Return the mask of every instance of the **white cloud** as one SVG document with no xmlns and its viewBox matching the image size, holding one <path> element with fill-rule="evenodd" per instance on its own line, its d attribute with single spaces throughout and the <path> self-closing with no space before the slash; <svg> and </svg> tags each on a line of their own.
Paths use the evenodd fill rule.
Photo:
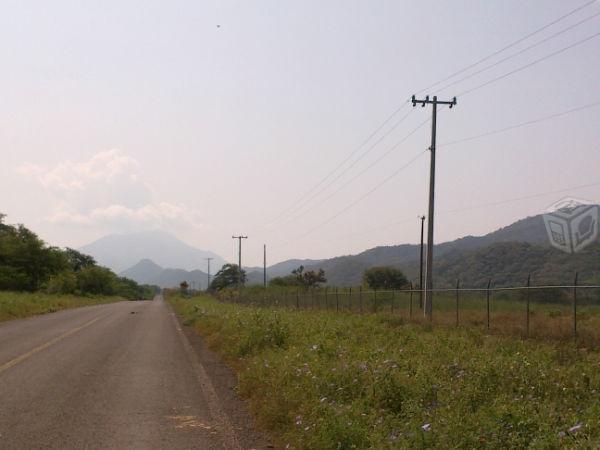
<svg viewBox="0 0 600 450">
<path fill-rule="evenodd" d="M 54 211 L 48 219 L 52 223 L 64 225 L 99 226 L 117 230 L 153 227 L 165 227 L 173 224 L 196 227 L 202 226 L 199 214 L 184 205 L 155 200 L 155 196 L 149 185 L 143 181 L 141 168 L 138 161 L 119 150 L 115 149 L 98 153 L 85 162 L 63 162 L 53 167 L 47 167 L 31 164 L 22 165 L 16 170 L 22 175 L 37 181 L 42 188 L 54 195 L 57 201 Z"/>
</svg>

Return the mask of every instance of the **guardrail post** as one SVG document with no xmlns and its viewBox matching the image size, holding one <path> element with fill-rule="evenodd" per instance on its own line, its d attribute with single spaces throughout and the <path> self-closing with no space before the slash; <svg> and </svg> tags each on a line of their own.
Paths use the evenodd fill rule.
<svg viewBox="0 0 600 450">
<path fill-rule="evenodd" d="M 578 276 L 578 272 L 576 272 L 574 281 L 573 294 L 573 336 L 576 340 L 577 338 L 577 292 Z"/>
<path fill-rule="evenodd" d="M 486 326 L 488 333 L 490 330 L 490 293 L 491 277 L 488 281 L 486 292 L 486 320 L 487 318 Z"/>
<path fill-rule="evenodd" d="M 526 324 L 525 337 L 527 338 L 529 337 L 530 325 L 530 290 L 531 274 L 528 274 L 527 282 L 526 295 Z"/>
<path fill-rule="evenodd" d="M 456 325 L 458 328 L 459 324 L 459 303 L 460 285 L 460 281 L 461 280 L 457 279 L 456 286 Z"/>
</svg>

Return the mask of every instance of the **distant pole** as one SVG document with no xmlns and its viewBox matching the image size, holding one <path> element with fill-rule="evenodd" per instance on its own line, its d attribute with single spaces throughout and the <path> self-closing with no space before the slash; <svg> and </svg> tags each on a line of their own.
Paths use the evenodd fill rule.
<svg viewBox="0 0 600 450">
<path fill-rule="evenodd" d="M 412 99 L 413 108 L 419 102 L 423 107 L 427 104 L 432 104 L 432 126 L 431 145 L 429 149 L 431 153 L 430 168 L 430 176 L 429 197 L 428 220 L 427 260 L 426 265 L 426 286 L 425 295 L 424 314 L 431 320 L 432 316 L 433 284 L 433 256 L 434 234 L 434 210 L 435 188 L 435 166 L 436 144 L 436 131 L 437 109 L 437 104 L 448 105 L 451 109 L 456 103 L 456 96 L 450 101 L 438 101 L 437 96 L 433 96 L 431 101 L 428 96 L 422 100 L 417 100 L 413 94 Z"/>
<path fill-rule="evenodd" d="M 238 239 L 238 260 L 239 274 L 238 285 L 241 286 L 242 282 L 242 266 L 241 261 L 242 247 L 241 245 L 242 239 L 246 239 L 249 237 L 247 236 L 239 235 L 241 236 L 232 236 L 232 239 Z"/>
<path fill-rule="evenodd" d="M 205 259 L 207 262 L 207 291 L 210 287 L 211 280 L 210 267 L 210 261 L 215 258 L 209 257 L 205 258 Z"/>
<path fill-rule="evenodd" d="M 267 271 L 266 252 L 266 244 L 264 244 L 263 247 L 263 282 L 265 289 L 267 286 Z"/>
<path fill-rule="evenodd" d="M 420 296 L 419 305 L 422 310 L 423 306 L 423 267 L 424 245 L 424 227 L 425 215 L 419 216 L 421 223 L 420 247 L 420 263 L 419 282 Z"/>
</svg>

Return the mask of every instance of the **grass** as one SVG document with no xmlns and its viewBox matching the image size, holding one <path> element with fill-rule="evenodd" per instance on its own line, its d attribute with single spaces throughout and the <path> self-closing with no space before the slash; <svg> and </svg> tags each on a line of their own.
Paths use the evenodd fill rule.
<svg viewBox="0 0 600 450">
<path fill-rule="evenodd" d="M 120 297 L 92 296 L 58 295 L 39 293 L 5 292 L 0 292 L 0 322 L 15 319 L 23 318 L 35 315 L 55 312 L 59 310 L 99 304 L 120 301 L 124 299 Z"/>
<path fill-rule="evenodd" d="M 438 326 L 406 322 L 404 318 L 387 314 L 354 314 L 343 312 L 244 306 L 220 302 L 206 295 L 186 300 L 172 293 L 168 298 L 187 324 L 195 327 L 209 345 L 223 356 L 238 373 L 240 394 L 249 400 L 252 409 L 261 424 L 273 434 L 278 448 L 310 449 L 473 448 L 596 448 L 600 445 L 600 354 L 569 342 L 530 340 L 487 334 L 479 328 Z"/>
<path fill-rule="evenodd" d="M 384 292 L 363 291 L 361 295 L 356 288 L 351 293 L 346 289 L 340 290 L 339 295 L 332 289 L 326 296 L 322 289 L 315 292 L 301 292 L 279 290 L 270 288 L 267 291 L 251 287 L 242 290 L 242 302 L 264 306 L 273 305 L 304 309 L 323 309 L 360 312 L 378 312 L 403 318 L 407 322 L 425 324 L 423 312 L 419 307 L 419 294 L 404 291 Z M 526 325 L 527 321 L 525 292 L 517 290 L 491 293 L 490 299 L 489 332 L 487 328 L 486 291 L 466 291 L 460 292 L 458 318 L 460 325 L 480 328 L 492 334 L 522 337 L 527 335 Z M 529 337 L 539 339 L 572 340 L 574 335 L 573 328 L 573 304 L 571 291 L 562 289 L 541 289 L 532 292 L 530 304 L 529 323 Z M 600 289 L 580 289 L 578 293 L 577 322 L 578 342 L 589 347 L 600 345 Z M 456 307 L 456 296 L 454 292 L 440 292 L 434 294 L 433 325 L 454 326 L 457 320 Z M 236 300 L 236 292 L 229 292 L 225 300 Z"/>
</svg>

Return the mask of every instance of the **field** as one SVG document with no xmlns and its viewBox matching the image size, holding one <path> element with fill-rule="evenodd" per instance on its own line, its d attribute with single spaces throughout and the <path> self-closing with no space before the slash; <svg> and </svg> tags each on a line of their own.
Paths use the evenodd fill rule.
<svg viewBox="0 0 600 450">
<path fill-rule="evenodd" d="M 171 293 L 168 297 L 187 325 L 194 326 L 212 348 L 221 354 L 238 373 L 240 394 L 248 400 L 261 425 L 271 433 L 279 448 L 311 449 L 392 448 L 597 448 L 600 444 L 600 353 L 569 341 L 519 338 L 488 334 L 482 327 L 437 325 L 409 323 L 399 315 L 376 313 L 357 314 L 339 311 L 246 306 L 222 302 L 207 296 L 184 298 Z"/>
<path fill-rule="evenodd" d="M 573 289 L 554 288 L 534 288 L 528 291 L 524 289 L 490 290 L 488 299 L 486 289 L 434 292 L 432 325 L 454 326 L 458 324 L 482 329 L 491 334 L 542 339 L 571 340 L 576 337 L 579 344 L 589 346 L 600 346 L 600 287 L 578 287 L 576 309 L 574 304 Z M 360 313 L 381 313 L 402 318 L 407 322 L 422 324 L 428 323 L 419 304 L 419 291 L 371 291 L 352 289 L 301 291 L 271 288 L 265 291 L 262 287 L 255 286 L 243 289 L 240 299 L 233 290 L 220 295 L 226 300 L 265 306 L 281 306 L 300 309 L 321 309 L 336 311 L 350 311 Z"/>
<path fill-rule="evenodd" d="M 17 319 L 39 314 L 51 313 L 59 310 L 118 301 L 124 300 L 120 297 L 92 296 L 58 295 L 54 295 L 39 293 L 0 292 L 0 322 L 13 319 Z"/>
</svg>

